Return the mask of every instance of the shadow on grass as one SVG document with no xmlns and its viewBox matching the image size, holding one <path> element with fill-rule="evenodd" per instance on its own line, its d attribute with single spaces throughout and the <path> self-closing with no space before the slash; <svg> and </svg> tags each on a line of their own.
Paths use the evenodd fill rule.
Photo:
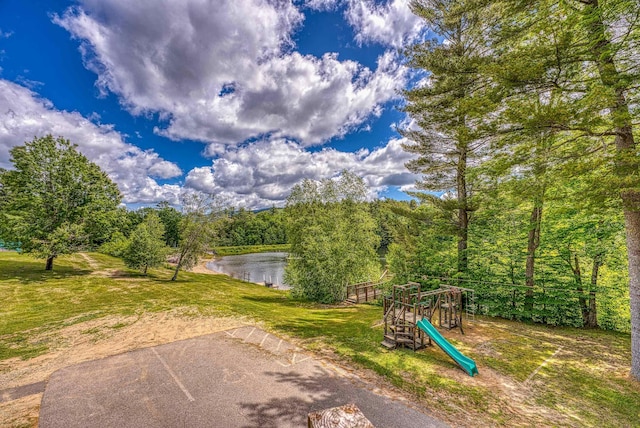
<svg viewBox="0 0 640 428">
<path fill-rule="evenodd" d="M 67 266 L 54 266 L 53 270 L 45 271 L 45 261 L 32 260 L 22 260 L 19 262 L 15 262 L 8 260 L 0 260 L 0 281 L 14 280 L 26 284 L 51 280 L 58 280 L 75 277 L 84 276 L 90 274 L 92 270 L 81 269 L 77 269 Z"/>
<path fill-rule="evenodd" d="M 93 269 L 80 268 L 63 264 L 57 264 L 54 262 L 53 270 L 49 271 L 45 270 L 45 260 L 31 259 L 12 260 L 0 259 L 0 281 L 8 281 L 12 280 L 25 284 L 35 283 L 40 282 L 61 280 L 85 276 L 95 273 Z M 146 280 L 156 282 L 169 282 L 170 275 L 159 272 L 150 272 L 146 275 L 139 271 L 124 268 L 118 269 L 107 275 L 102 275 L 118 280 Z"/>
</svg>

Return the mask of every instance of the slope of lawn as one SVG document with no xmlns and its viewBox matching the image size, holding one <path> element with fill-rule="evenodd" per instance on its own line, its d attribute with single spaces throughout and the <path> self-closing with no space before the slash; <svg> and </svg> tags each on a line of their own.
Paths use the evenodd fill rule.
<svg viewBox="0 0 640 428">
<path fill-rule="evenodd" d="M 174 308 L 191 308 L 190 316 L 241 317 L 249 322 L 259 322 L 274 333 L 288 336 L 307 349 L 371 377 L 374 381 L 396 386 L 411 399 L 454 426 L 636 426 L 640 420 L 640 385 L 629 379 L 630 335 L 602 331 L 544 327 L 481 317 L 466 325 L 464 336 L 458 331 L 442 332 L 452 343 L 478 363 L 480 375 L 471 379 L 438 348 L 433 346 L 418 352 L 406 350 L 390 351 L 380 347 L 382 308 L 375 305 L 342 306 L 328 307 L 292 299 L 286 293 L 222 276 L 182 272 L 176 282 L 169 281 L 172 272 L 165 268 L 154 270 L 146 277 L 125 268 L 121 261 L 101 254 L 77 254 L 57 259 L 53 271 L 44 272 L 44 262 L 11 252 L 0 252 L 0 362 L 15 358 L 28 359 L 48 352 L 51 343 L 38 339 L 42 334 L 110 315 L 129 315 L 168 311 Z"/>
</svg>

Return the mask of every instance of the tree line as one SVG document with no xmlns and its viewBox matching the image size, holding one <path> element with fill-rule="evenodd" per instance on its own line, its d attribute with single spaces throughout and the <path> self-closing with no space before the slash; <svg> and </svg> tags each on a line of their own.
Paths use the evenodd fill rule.
<svg viewBox="0 0 640 428">
<path fill-rule="evenodd" d="M 274 245 L 287 243 L 284 215 L 282 209 L 273 208 L 256 212 L 242 208 L 238 209 L 218 203 L 220 211 L 214 216 L 209 219 L 211 223 L 210 250 L 216 247 L 235 246 Z M 180 224 L 185 214 L 167 202 L 160 202 L 154 207 L 144 207 L 134 210 L 120 209 L 117 229 L 111 236 L 110 240 L 101 247 L 103 251 L 111 255 L 119 255 L 122 244 L 149 215 L 157 215 L 163 227 L 162 239 L 165 245 L 172 248 L 176 247 L 181 240 Z"/>
<path fill-rule="evenodd" d="M 220 218 L 215 226 L 216 230 L 215 243 L 219 246 L 243 246 L 287 244 L 286 224 L 283 210 L 275 207 L 269 209 L 256 212 L 240 208 L 229 207 L 225 209 L 224 215 Z"/>
</svg>

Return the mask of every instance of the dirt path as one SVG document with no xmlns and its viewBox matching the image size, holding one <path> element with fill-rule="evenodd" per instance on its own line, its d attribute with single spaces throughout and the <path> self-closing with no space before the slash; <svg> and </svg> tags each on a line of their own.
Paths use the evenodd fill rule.
<svg viewBox="0 0 640 428">
<path fill-rule="evenodd" d="M 97 262 L 86 253 L 82 252 L 81 252 L 79 253 L 78 253 L 89 265 L 93 271 L 97 271 L 100 267 Z"/>
<path fill-rule="evenodd" d="M 225 275 L 224 273 L 213 270 L 207 267 L 207 263 L 213 259 L 207 258 L 199 261 L 199 263 L 190 270 L 188 271 L 201 274 L 216 274 Z M 104 271 L 100 270 L 100 266 L 89 254 L 82 252 L 78 253 L 89 265 L 94 272 L 94 274 L 100 275 L 101 274 L 112 274 L 112 271 Z"/>
</svg>

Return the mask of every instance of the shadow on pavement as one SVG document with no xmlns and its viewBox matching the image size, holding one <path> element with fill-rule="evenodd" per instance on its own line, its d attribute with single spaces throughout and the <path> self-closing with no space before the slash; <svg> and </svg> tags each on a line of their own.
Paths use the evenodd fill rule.
<svg viewBox="0 0 640 428">
<path fill-rule="evenodd" d="M 345 382 L 329 378 L 326 373 L 317 371 L 311 376 L 307 376 L 294 372 L 269 372 L 264 374 L 275 378 L 276 383 L 286 383 L 294 386 L 299 390 L 304 391 L 312 396 L 312 403 L 300 397 L 273 398 L 267 401 L 259 402 L 246 402 L 240 403 L 244 416 L 252 422 L 243 428 L 253 428 L 259 426 L 279 426 L 289 423 L 293 425 L 306 426 L 308 412 L 337 406 L 342 404 L 335 395 L 337 383 L 344 383 L 343 388 L 347 386 Z"/>
</svg>

